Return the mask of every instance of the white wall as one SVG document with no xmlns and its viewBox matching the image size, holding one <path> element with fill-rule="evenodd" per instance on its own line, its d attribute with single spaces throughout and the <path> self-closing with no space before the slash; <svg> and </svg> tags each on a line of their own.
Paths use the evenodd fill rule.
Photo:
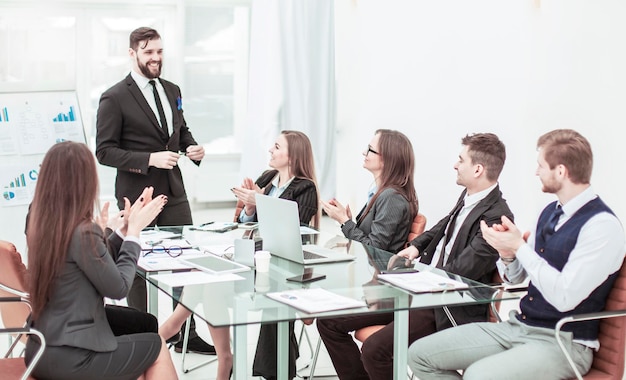
<svg viewBox="0 0 626 380">
<path fill-rule="evenodd" d="M 542 194 L 539 181 L 534 175 L 536 164 L 535 142 L 541 134 L 556 128 L 574 128 L 588 138 L 595 153 L 593 187 L 622 220 L 626 221 L 626 203 L 622 199 L 624 184 L 621 130 L 626 121 L 626 23 L 626 1 L 539 0 L 439 1 L 417 0 L 355 1 L 336 1 L 338 127 L 338 200 L 349 201 L 356 210 L 364 203 L 372 176 L 362 168 L 362 152 L 377 128 L 397 129 L 407 134 L 413 143 L 417 159 L 416 182 L 421 212 L 427 216 L 429 227 L 448 212 L 461 189 L 455 182 L 454 163 L 461 148 L 460 139 L 469 132 L 495 132 L 507 146 L 507 161 L 500 179 L 501 188 L 522 228 L 531 228 L 539 211 L 553 196 Z"/>
</svg>

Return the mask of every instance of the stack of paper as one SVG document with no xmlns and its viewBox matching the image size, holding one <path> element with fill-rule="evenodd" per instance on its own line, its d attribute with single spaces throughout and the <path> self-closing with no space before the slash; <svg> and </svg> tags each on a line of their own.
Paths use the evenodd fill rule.
<svg viewBox="0 0 626 380">
<path fill-rule="evenodd" d="M 238 228 L 238 223 L 232 222 L 213 222 L 205 224 L 199 226 L 191 227 L 191 230 L 199 231 L 216 232 L 224 232 Z"/>
<path fill-rule="evenodd" d="M 308 313 L 316 313 L 328 311 L 355 308 L 365 307 L 366 305 L 364 301 L 357 300 L 336 294 L 321 288 L 314 288 L 312 289 L 300 289 L 269 293 L 265 294 L 270 298 Z"/>
<path fill-rule="evenodd" d="M 458 281 L 427 271 L 422 271 L 420 272 L 393 274 L 382 274 L 378 275 L 378 279 L 398 287 L 415 293 L 436 292 L 441 292 L 449 290 L 465 289 L 469 288 L 468 284 Z"/>
</svg>

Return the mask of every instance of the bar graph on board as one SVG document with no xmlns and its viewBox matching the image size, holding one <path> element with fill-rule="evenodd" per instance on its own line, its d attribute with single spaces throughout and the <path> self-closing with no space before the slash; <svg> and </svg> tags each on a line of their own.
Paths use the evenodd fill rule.
<svg viewBox="0 0 626 380">
<path fill-rule="evenodd" d="M 16 177 L 14 181 L 10 182 L 9 187 L 10 188 L 20 187 L 24 187 L 26 186 L 25 177 L 24 173 L 23 173 Z"/>
<path fill-rule="evenodd" d="M 73 106 L 70 106 L 69 111 L 67 114 L 63 113 L 59 113 L 53 120 L 53 122 L 72 122 L 76 121 L 75 117 L 74 108 Z"/>
<path fill-rule="evenodd" d="M 9 122 L 9 116 L 7 107 L 4 107 L 0 109 L 0 122 Z"/>
</svg>

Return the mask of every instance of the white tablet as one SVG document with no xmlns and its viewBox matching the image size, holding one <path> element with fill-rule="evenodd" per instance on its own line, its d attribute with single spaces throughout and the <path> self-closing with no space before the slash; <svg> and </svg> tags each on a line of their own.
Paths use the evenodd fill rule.
<svg viewBox="0 0 626 380">
<path fill-rule="evenodd" d="M 233 273 L 247 271 L 251 269 L 247 266 L 210 254 L 208 255 L 190 258 L 179 258 L 180 261 L 200 270 L 209 273 L 216 274 Z"/>
</svg>

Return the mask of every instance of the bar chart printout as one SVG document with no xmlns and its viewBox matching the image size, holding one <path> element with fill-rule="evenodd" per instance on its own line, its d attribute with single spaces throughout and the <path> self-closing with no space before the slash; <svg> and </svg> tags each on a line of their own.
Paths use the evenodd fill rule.
<svg viewBox="0 0 626 380">
<path fill-rule="evenodd" d="M 38 175 L 38 170 L 32 167 L 25 165 L 12 165 L 3 170 L 0 182 L 3 186 L 2 193 L 2 197 L 0 197 L 0 205 L 7 206 L 28 204 L 32 198 Z M 10 173 L 14 173 L 12 177 Z"/>
<path fill-rule="evenodd" d="M 75 107 L 71 106 L 69 108 L 69 112 L 67 113 L 59 113 L 53 120 L 53 122 L 72 122 L 76 121 L 75 112 L 74 113 L 74 108 Z"/>
</svg>

